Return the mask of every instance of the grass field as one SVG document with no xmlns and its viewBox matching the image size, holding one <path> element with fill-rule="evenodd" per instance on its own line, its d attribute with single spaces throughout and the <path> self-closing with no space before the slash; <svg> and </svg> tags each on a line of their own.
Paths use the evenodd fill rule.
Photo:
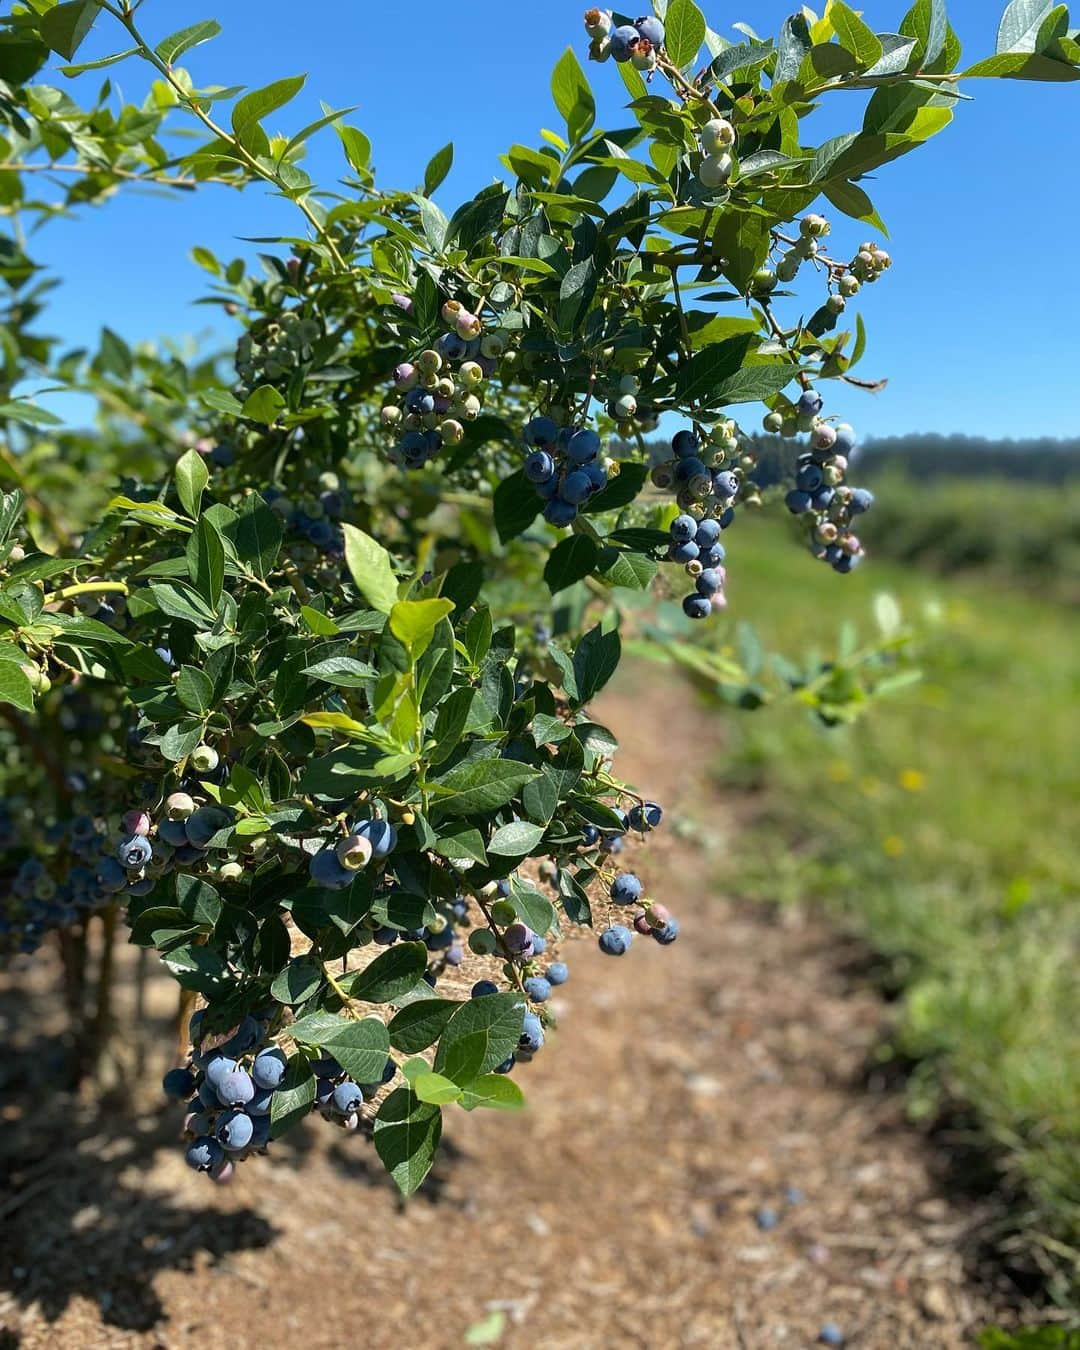
<svg viewBox="0 0 1080 1350">
<path fill-rule="evenodd" d="M 880 560 L 843 579 L 776 539 L 776 522 L 742 522 L 729 540 L 729 595 L 733 616 L 751 615 L 767 649 L 785 652 L 828 646 L 836 637 L 823 613 L 870 628 L 874 595 L 887 589 L 921 632 L 923 680 L 852 728 L 824 729 L 794 703 L 730 719 L 731 755 L 716 770 L 724 785 L 761 790 L 758 822 L 743 838 L 724 886 L 778 901 L 824 902 L 846 917 L 887 961 L 891 979 L 902 996 L 894 1054 L 915 1063 L 910 1089 L 913 1110 L 929 1118 L 944 1104 L 960 1104 L 1015 1186 L 1017 1240 L 1054 1278 L 1057 1295 L 1064 1298 L 1080 1241 L 1080 922 L 1076 890 L 1080 870 L 1080 637 L 1069 609 L 1002 584 L 999 575 L 950 579 Z"/>
</svg>

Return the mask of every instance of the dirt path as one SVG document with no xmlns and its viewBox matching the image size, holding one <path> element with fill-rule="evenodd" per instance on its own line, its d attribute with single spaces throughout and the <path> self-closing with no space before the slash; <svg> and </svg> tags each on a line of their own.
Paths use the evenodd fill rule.
<svg viewBox="0 0 1080 1350">
<path fill-rule="evenodd" d="M 521 1078 L 531 1105 L 525 1116 L 447 1113 L 445 1157 L 415 1200 L 403 1209 L 365 1141 L 311 1122 L 272 1158 L 247 1163 L 230 1189 L 215 1189 L 185 1169 L 172 1135 L 175 1117 L 117 1122 L 58 1143 L 50 1159 L 23 1168 L 24 1201 L 7 1214 L 0 1198 L 0 1349 L 228 1346 L 315 1350 L 457 1350 L 471 1327 L 495 1315 L 487 1342 L 508 1350 L 809 1347 L 829 1320 L 843 1328 L 849 1346 L 901 1350 L 971 1345 L 970 1328 L 992 1314 L 986 1295 L 964 1277 L 971 1216 L 939 1192 L 930 1148 L 904 1127 L 896 1098 L 861 1086 L 864 1060 L 881 1027 L 881 1003 L 843 971 L 837 939 L 817 922 L 775 919 L 716 898 L 723 885 L 723 848 L 707 856 L 670 822 L 635 862 L 641 874 L 683 920 L 683 937 L 667 950 L 639 940 L 626 958 L 613 962 L 584 942 L 571 950 L 572 975 L 560 998 L 561 1029 Z M 619 769 L 678 815 L 723 832 L 722 804 L 704 799 L 705 765 L 719 747 L 686 690 L 656 681 L 647 722 L 627 684 L 597 711 L 625 739 Z M 27 1131 L 27 1112 L 9 1102 L 0 1129 Z"/>
</svg>

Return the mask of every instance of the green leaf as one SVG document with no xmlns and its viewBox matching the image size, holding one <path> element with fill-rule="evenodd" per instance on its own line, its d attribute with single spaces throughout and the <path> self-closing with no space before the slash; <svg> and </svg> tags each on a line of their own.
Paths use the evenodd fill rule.
<svg viewBox="0 0 1080 1350">
<path fill-rule="evenodd" d="M 193 518 L 198 517 L 202 494 L 209 480 L 209 472 L 201 455 L 195 449 L 188 449 L 177 463 L 174 472 L 178 495 L 185 512 Z"/>
<path fill-rule="evenodd" d="M 389 626 L 391 631 L 408 650 L 411 660 L 415 663 L 427 648 L 440 621 L 454 610 L 453 601 L 441 598 L 400 601 L 393 604 L 389 616 Z"/>
<path fill-rule="evenodd" d="M 543 826 L 520 820 L 512 822 L 497 829 L 492 836 L 487 846 L 487 853 L 513 857 L 530 855 L 545 833 Z"/>
<path fill-rule="evenodd" d="M 462 1086 L 471 1084 L 476 1078 L 491 1072 L 517 1049 L 522 1030 L 526 1003 L 518 992 L 486 995 L 462 1004 L 449 1021 L 440 1040 L 434 1063 L 435 1070 Z"/>
<path fill-rule="evenodd" d="M 832 0 L 829 10 L 829 18 L 843 47 L 854 55 L 862 67 L 872 67 L 883 55 L 882 44 L 873 31 L 843 0 Z"/>
<path fill-rule="evenodd" d="M 537 771 L 529 766 L 503 759 L 486 759 L 459 765 L 433 782 L 441 793 L 432 800 L 432 814 L 439 816 L 460 816 L 496 810 L 514 798 L 527 783 L 537 777 Z"/>
<path fill-rule="evenodd" d="M 33 712 L 34 706 L 33 687 L 28 677 L 20 666 L 11 661 L 0 661 L 0 703 L 9 704 L 28 712 Z"/>
<path fill-rule="evenodd" d="M 297 1054 L 290 1057 L 283 1080 L 271 1097 L 271 1138 L 278 1138 L 289 1130 L 309 1113 L 314 1103 L 316 1094 L 316 1079 L 305 1056 Z"/>
<path fill-rule="evenodd" d="M 221 955 L 205 945 L 187 945 L 175 949 L 162 957 L 162 962 L 182 988 L 193 990 L 210 998 L 232 979 Z"/>
<path fill-rule="evenodd" d="M 452 166 L 454 157 L 454 143 L 450 142 L 441 148 L 431 159 L 425 169 L 423 189 L 425 196 L 430 196 L 446 178 Z"/>
<path fill-rule="evenodd" d="M 51 49 L 70 61 L 89 32 L 98 14 L 100 7 L 96 0 L 71 0 L 71 2 L 58 4 L 44 13 L 40 21 L 39 30 L 42 38 Z"/>
<path fill-rule="evenodd" d="M 567 123 L 569 138 L 572 143 L 577 142 L 587 134 L 595 122 L 595 103 L 589 83 L 573 49 L 568 46 L 554 68 L 551 84 L 552 95 L 556 106 Z"/>
<path fill-rule="evenodd" d="M 525 923 L 537 934 L 544 936 L 550 931 L 555 921 L 555 912 L 554 907 L 547 897 L 534 887 L 516 880 L 512 885 L 510 898 L 519 919 Z"/>
<path fill-rule="evenodd" d="M 607 584 L 637 590 L 647 590 L 658 571 L 658 565 L 653 559 L 638 553 L 621 551 L 611 548 L 603 550 L 600 560 L 600 573 Z"/>
<path fill-rule="evenodd" d="M 944 50 L 948 34 L 948 25 L 945 0 L 917 0 L 899 26 L 899 34 L 915 37 L 919 45 L 918 64 L 920 69 L 932 69 Z"/>
<path fill-rule="evenodd" d="M 377 1154 L 404 1196 L 411 1195 L 422 1182 L 432 1166 L 441 1135 L 442 1120 L 440 1108 L 421 1102 L 410 1088 L 395 1089 L 382 1103 L 374 1123 L 374 1143 Z"/>
<path fill-rule="evenodd" d="M 283 538 L 283 527 L 278 517 L 256 494 L 251 494 L 242 504 L 239 515 L 231 534 L 238 562 L 249 565 L 256 575 L 264 580 L 273 569 Z"/>
<path fill-rule="evenodd" d="M 441 828 L 434 845 L 435 851 L 451 862 L 458 863 L 469 860 L 485 864 L 488 860 L 483 837 L 474 826 L 460 823 L 456 826 L 445 826 Z"/>
<path fill-rule="evenodd" d="M 455 1082 L 437 1073 L 428 1071 L 416 1074 L 411 1080 L 411 1088 L 420 1101 L 436 1105 L 447 1104 L 458 1100 L 461 1094 L 461 1089 Z"/>
<path fill-rule="evenodd" d="M 718 382 L 712 392 L 710 403 L 714 406 L 724 406 L 730 404 L 765 400 L 785 388 L 798 375 L 798 368 L 783 360 L 746 366 L 729 377 Z"/>
<path fill-rule="evenodd" d="M 805 14 L 800 12 L 792 15 L 784 21 L 779 38 L 777 60 L 773 75 L 774 88 L 797 78 L 803 62 L 812 45 L 809 28 Z"/>
<path fill-rule="evenodd" d="M 1034 53 L 1037 49 L 1037 41 L 1042 23 L 1055 6 L 1055 0 L 1011 0 L 1004 11 L 999 25 L 996 42 L 997 54 L 1019 52 Z"/>
<path fill-rule="evenodd" d="M 427 967 L 427 950 L 422 942 L 398 943 L 378 956 L 365 968 L 342 977 L 337 981 L 351 997 L 359 1001 L 373 1003 L 392 1003 L 415 988 L 422 980 Z"/>
<path fill-rule="evenodd" d="M 221 535 L 208 515 L 204 514 L 190 536 L 186 548 L 186 557 L 190 578 L 201 596 L 216 610 L 222 594 L 225 571 L 225 546 Z"/>
<path fill-rule="evenodd" d="M 156 45 L 155 52 L 166 65 L 170 65 L 188 51 L 201 44 L 214 38 L 222 31 L 219 23 L 212 19 L 194 24 L 171 34 Z"/>
<path fill-rule="evenodd" d="M 1042 82 L 1073 81 L 1080 79 L 1080 70 L 1063 62 L 1039 54 L 1003 53 L 978 62 L 963 73 L 968 78 L 1009 78 Z"/>
<path fill-rule="evenodd" d="M 676 66 L 682 68 L 695 61 L 705 38 L 707 25 L 702 12 L 692 0 L 670 0 L 664 20 L 665 30 L 665 47 L 669 56 Z"/>
<path fill-rule="evenodd" d="M 206 714 L 212 708 L 214 691 L 212 681 L 202 670 L 190 665 L 183 665 L 177 677 L 175 688 L 178 699 L 187 710 L 197 714 Z"/>
<path fill-rule="evenodd" d="M 370 605 L 381 612 L 389 615 L 397 602 L 397 582 L 388 551 L 367 533 L 348 523 L 342 525 L 345 536 L 345 550 L 347 566 L 355 584 Z"/>
<path fill-rule="evenodd" d="M 493 501 L 494 521 L 500 541 L 506 543 L 522 534 L 532 523 L 543 506 L 535 489 L 525 477 L 523 471 L 519 470 L 501 479 L 495 491 Z"/>
<path fill-rule="evenodd" d="M 232 112 L 232 128 L 238 140 L 248 149 L 257 154 L 266 154 L 269 148 L 267 137 L 260 124 L 266 116 L 284 106 L 303 88 L 306 76 L 296 76 L 279 80 L 247 94 L 237 101 Z"/>
<path fill-rule="evenodd" d="M 888 238 L 888 231 L 884 223 L 866 192 L 856 184 L 839 180 L 827 184 L 822 191 L 829 201 L 840 210 L 853 218 L 873 226 Z"/>
<path fill-rule="evenodd" d="M 582 637 L 574 650 L 573 667 L 577 691 L 575 701 L 583 705 L 594 697 L 610 679 L 618 665 L 621 653 L 621 642 L 617 631 L 604 632 L 598 624 Z"/>
<path fill-rule="evenodd" d="M 152 596 L 159 609 L 170 617 L 191 623 L 198 627 L 207 628 L 213 624 L 215 615 L 196 590 L 181 583 L 152 583 L 149 588 Z"/>
<path fill-rule="evenodd" d="M 205 879 L 189 875 L 177 875 L 175 888 L 178 907 L 187 919 L 199 926 L 211 929 L 216 925 L 223 911 L 223 904 L 216 889 Z"/>
<path fill-rule="evenodd" d="M 573 584 L 588 575 L 597 564 L 598 548 L 594 541 L 585 535 L 573 534 L 561 540 L 552 551 L 545 565 L 543 575 L 546 583 L 553 594 Z"/>
<path fill-rule="evenodd" d="M 323 974 L 317 962 L 306 956 L 300 956 L 290 961 L 271 983 L 270 993 L 275 1000 L 285 1005 L 296 1005 L 304 1002 L 314 994 L 323 982 Z"/>
<path fill-rule="evenodd" d="M 349 1075 L 359 1082 L 376 1082 L 380 1080 L 388 1056 L 389 1038 L 385 1024 L 377 1016 L 356 1020 L 324 1012 L 317 1012 L 301 1018 L 290 1027 L 290 1033 L 298 1043 L 317 1047 L 327 1051 L 335 1057 Z"/>
<path fill-rule="evenodd" d="M 696 353 L 685 363 L 681 365 L 676 378 L 676 395 L 680 401 L 689 403 L 708 399 L 716 385 L 742 368 L 754 339 L 751 334 L 741 334 L 704 348 Z"/>
<path fill-rule="evenodd" d="M 268 426 L 273 424 L 287 404 L 284 396 L 275 388 L 267 383 L 255 388 L 242 404 L 242 416 Z"/>
<path fill-rule="evenodd" d="M 457 209 L 448 222 L 444 243 L 445 249 L 455 244 L 468 251 L 483 238 L 493 233 L 502 221 L 509 193 L 500 190 L 481 195 Z"/>
<path fill-rule="evenodd" d="M 518 1085 L 508 1075 L 490 1074 L 476 1079 L 461 1091 L 461 1104 L 466 1111 L 481 1107 L 513 1111 L 523 1109 L 525 1102 L 524 1095 Z"/>
<path fill-rule="evenodd" d="M 434 1044 L 441 1034 L 449 1020 L 461 1005 L 459 1000 L 433 998 L 420 1000 L 403 1007 L 393 1018 L 388 1027 L 391 1045 L 403 1053 L 416 1054 Z"/>
</svg>

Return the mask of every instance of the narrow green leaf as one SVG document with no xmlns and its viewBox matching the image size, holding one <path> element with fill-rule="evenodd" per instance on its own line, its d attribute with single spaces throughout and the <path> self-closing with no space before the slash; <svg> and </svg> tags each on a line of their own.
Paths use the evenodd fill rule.
<svg viewBox="0 0 1080 1350">
<path fill-rule="evenodd" d="M 194 449 L 189 449 L 182 455 L 175 468 L 174 474 L 178 495 L 185 512 L 194 519 L 198 516 L 202 494 L 209 479 L 209 472 L 201 455 Z"/>
<path fill-rule="evenodd" d="M 347 566 L 355 584 L 368 603 L 374 608 L 389 615 L 397 602 L 397 582 L 388 551 L 369 535 L 355 526 L 346 523 L 342 526 L 345 536 L 345 550 Z"/>
</svg>

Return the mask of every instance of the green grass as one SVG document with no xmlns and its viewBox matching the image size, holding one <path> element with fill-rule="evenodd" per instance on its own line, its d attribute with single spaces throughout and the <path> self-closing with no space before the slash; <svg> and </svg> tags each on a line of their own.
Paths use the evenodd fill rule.
<svg viewBox="0 0 1080 1350">
<path fill-rule="evenodd" d="M 923 633 L 920 656 L 926 678 L 852 727 L 826 730 L 794 702 L 731 719 L 731 753 L 718 773 L 725 786 L 761 789 L 762 813 L 737 854 L 735 883 L 747 895 L 827 904 L 839 910 L 886 959 L 903 994 L 895 1050 L 920 1064 L 912 1081 L 912 1107 L 930 1115 L 944 1098 L 971 1108 L 983 1137 L 998 1152 L 1019 1196 L 1016 1226 L 1064 1299 L 1080 1236 L 1080 918 L 1076 897 L 1080 864 L 1080 758 L 1077 741 L 1080 701 L 1080 645 L 1074 612 L 987 578 L 948 579 L 880 561 L 842 579 L 777 538 L 776 522 L 746 522 L 730 532 L 728 566 L 731 613 L 751 618 L 768 650 L 795 653 L 813 645 L 828 650 L 840 621 L 853 619 L 869 632 L 874 594 L 887 589 Z"/>
</svg>

